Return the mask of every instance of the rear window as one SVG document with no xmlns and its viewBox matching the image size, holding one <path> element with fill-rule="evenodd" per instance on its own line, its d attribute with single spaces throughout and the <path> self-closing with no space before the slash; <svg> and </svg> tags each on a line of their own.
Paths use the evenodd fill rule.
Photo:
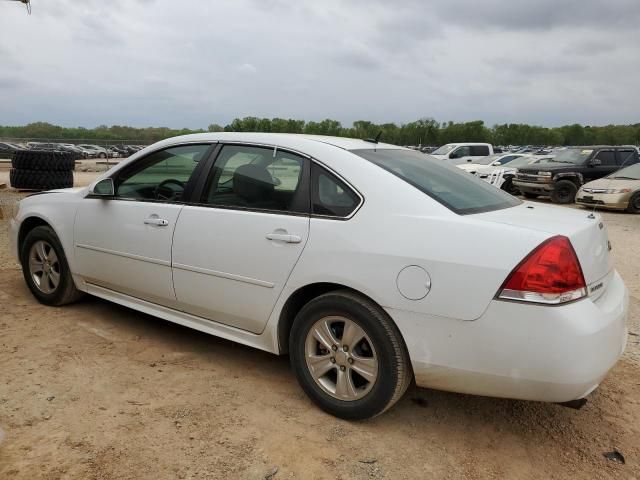
<svg viewBox="0 0 640 480">
<path fill-rule="evenodd" d="M 507 208 L 521 204 L 520 200 L 464 171 L 456 167 L 413 151 L 396 149 L 364 149 L 351 152 L 371 162 L 405 181 L 456 213 L 461 215 L 485 212 Z"/>
</svg>

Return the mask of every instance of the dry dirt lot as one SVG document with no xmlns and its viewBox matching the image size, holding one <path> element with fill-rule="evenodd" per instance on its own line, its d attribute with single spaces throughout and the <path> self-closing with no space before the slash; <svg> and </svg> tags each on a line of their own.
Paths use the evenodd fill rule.
<svg viewBox="0 0 640 480">
<path fill-rule="evenodd" d="M 582 410 L 576 411 L 556 405 L 493 399 L 412 388 L 396 408 L 373 420 L 349 423 L 326 415 L 313 406 L 295 382 L 287 360 L 199 333 L 92 297 L 64 309 L 40 306 L 27 291 L 18 265 L 7 253 L 7 205 L 20 197 L 16 192 L 0 189 L 0 205 L 4 205 L 4 220 L 0 219 L 0 430 L 0 479 L 192 479 L 245 478 L 251 479 L 486 478 L 541 479 L 552 478 L 640 478 L 640 270 L 640 216 L 604 213 L 618 267 L 632 294 L 629 344 L 625 355 Z M 624 455 L 625 465 L 606 459 L 603 454 L 616 449 Z"/>
</svg>

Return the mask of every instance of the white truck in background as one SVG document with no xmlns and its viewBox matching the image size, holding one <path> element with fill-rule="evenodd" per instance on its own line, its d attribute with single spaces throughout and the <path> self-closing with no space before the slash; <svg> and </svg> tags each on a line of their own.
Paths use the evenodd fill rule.
<svg viewBox="0 0 640 480">
<path fill-rule="evenodd" d="M 456 165 L 473 162 L 476 159 L 480 157 L 485 157 L 494 154 L 494 149 L 492 145 L 487 143 L 451 143 L 442 146 L 430 154 L 433 157 L 446 161 L 451 164 Z"/>
</svg>

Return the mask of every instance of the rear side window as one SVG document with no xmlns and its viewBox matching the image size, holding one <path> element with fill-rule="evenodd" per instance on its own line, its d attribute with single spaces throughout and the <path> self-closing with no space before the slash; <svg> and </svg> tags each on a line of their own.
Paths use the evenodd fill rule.
<svg viewBox="0 0 640 480">
<path fill-rule="evenodd" d="M 484 145 L 474 145 L 470 147 L 471 152 L 470 155 L 473 156 L 486 156 L 490 155 L 489 147 Z"/>
<path fill-rule="evenodd" d="M 613 150 L 602 150 L 597 153 L 595 158 L 600 160 L 603 166 L 616 166 L 615 154 Z"/>
<path fill-rule="evenodd" d="M 211 177 L 202 203 L 223 207 L 263 210 L 281 212 L 308 213 L 309 208 L 308 179 L 304 181 L 305 158 L 280 149 L 242 145 L 225 145 L 215 162 Z"/>
<path fill-rule="evenodd" d="M 403 180 L 445 206 L 457 214 L 467 214 L 478 213 L 507 208 L 521 204 L 521 201 L 503 191 L 456 167 L 413 151 L 397 149 L 368 149 L 364 150 L 352 150 L 353 153 L 371 162 Z"/>
<path fill-rule="evenodd" d="M 632 164 L 637 163 L 638 159 L 637 152 L 631 149 L 627 149 L 623 150 L 618 150 L 618 159 L 617 166 L 627 166 Z"/>
<path fill-rule="evenodd" d="M 315 164 L 312 169 L 312 211 L 314 215 L 330 216 L 335 217 L 348 217 L 357 209 L 361 201 L 359 196 L 343 182 L 334 175 L 325 169 Z"/>
</svg>

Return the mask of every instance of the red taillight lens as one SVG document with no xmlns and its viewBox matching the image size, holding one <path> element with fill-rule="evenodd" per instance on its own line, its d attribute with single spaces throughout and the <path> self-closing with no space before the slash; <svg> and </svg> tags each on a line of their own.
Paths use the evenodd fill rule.
<svg viewBox="0 0 640 480">
<path fill-rule="evenodd" d="M 501 289 L 498 298 L 505 299 L 550 304 L 557 304 L 569 302 L 586 296 L 587 291 L 585 281 L 578 258 L 568 238 L 563 236 L 556 236 L 542 243 L 521 262 L 508 277 Z"/>
</svg>

